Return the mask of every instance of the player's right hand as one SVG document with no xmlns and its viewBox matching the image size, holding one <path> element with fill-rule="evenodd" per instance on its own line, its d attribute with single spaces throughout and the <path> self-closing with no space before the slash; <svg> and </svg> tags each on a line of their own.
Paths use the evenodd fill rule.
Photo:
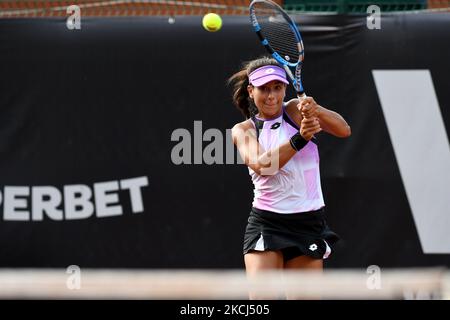
<svg viewBox="0 0 450 320">
<path fill-rule="evenodd" d="M 313 117 L 314 118 L 303 118 L 301 122 L 300 130 L 300 134 L 305 140 L 309 141 L 315 134 L 320 132 L 322 129 L 319 122 L 317 118 Z"/>
</svg>

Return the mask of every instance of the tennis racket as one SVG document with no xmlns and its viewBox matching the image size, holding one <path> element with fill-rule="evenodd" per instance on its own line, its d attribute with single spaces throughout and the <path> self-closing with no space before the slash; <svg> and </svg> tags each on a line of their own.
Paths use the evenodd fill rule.
<svg viewBox="0 0 450 320">
<path fill-rule="evenodd" d="M 284 68 L 295 90 L 299 99 L 306 97 L 301 78 L 301 71 L 304 58 L 304 48 L 302 38 L 299 30 L 297 26 L 283 9 L 277 4 L 269 0 L 253 0 L 249 6 L 251 22 L 258 37 L 263 45 L 277 62 Z"/>
</svg>

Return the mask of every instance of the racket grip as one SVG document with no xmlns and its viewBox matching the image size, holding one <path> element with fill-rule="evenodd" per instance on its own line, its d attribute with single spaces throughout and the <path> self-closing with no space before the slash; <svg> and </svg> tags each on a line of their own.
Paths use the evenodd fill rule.
<svg viewBox="0 0 450 320">
<path fill-rule="evenodd" d="M 297 95 L 298 99 L 303 99 L 307 97 L 306 93 L 303 92 L 303 93 L 300 94 L 299 92 Z"/>
<path fill-rule="evenodd" d="M 305 95 L 307 94 L 303 92 L 304 93 L 298 93 L 297 96 L 299 100 L 300 101 L 308 96 Z M 303 114 L 302 115 L 303 117 Z"/>
</svg>

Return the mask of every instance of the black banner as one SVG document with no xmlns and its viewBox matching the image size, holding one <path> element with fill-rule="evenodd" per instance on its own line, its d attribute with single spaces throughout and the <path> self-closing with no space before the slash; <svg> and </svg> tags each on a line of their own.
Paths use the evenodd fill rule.
<svg viewBox="0 0 450 320">
<path fill-rule="evenodd" d="M 165 17 L 119 18 L 81 18 L 81 29 L 68 29 L 64 19 L 0 19 L 0 267 L 63 267 L 76 264 L 81 267 L 174 268 L 243 268 L 242 238 L 253 195 L 247 168 L 239 162 L 229 136 L 231 127 L 243 119 L 233 106 L 226 80 L 242 63 L 266 53 L 258 41 L 247 18 L 224 16 L 222 30 L 210 34 L 201 27 L 201 17 L 177 17 L 169 22 Z M 344 140 L 321 134 L 319 140 L 323 188 L 329 224 L 342 238 L 325 267 L 366 267 L 373 264 L 383 267 L 450 265 L 450 252 L 425 252 L 418 231 L 420 223 L 410 206 L 373 77 L 372 70 L 430 70 L 445 127 L 450 127 L 449 61 L 449 14 L 383 15 L 380 29 L 368 29 L 365 16 L 298 16 L 306 51 L 303 79 L 306 92 L 321 104 L 342 114 L 352 127 L 352 136 Z M 442 225 L 449 224 L 447 209 L 435 223 Z M 449 235 L 435 244 L 441 248 L 450 245 Z M 425 136 L 428 127 L 436 124 L 428 123 L 422 128 Z"/>
</svg>

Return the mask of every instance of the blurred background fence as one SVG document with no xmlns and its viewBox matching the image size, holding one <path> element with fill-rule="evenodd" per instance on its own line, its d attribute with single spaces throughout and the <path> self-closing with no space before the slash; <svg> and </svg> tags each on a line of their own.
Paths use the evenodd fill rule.
<svg viewBox="0 0 450 320">
<path fill-rule="evenodd" d="M 169 16 L 180 15 L 201 15 L 211 11 L 225 15 L 246 15 L 250 0 L 182 0 L 178 1 L 168 0 L 111 0 L 107 1 L 97 0 L 79 0 L 75 1 L 59 0 L 5 0 L 0 3 L 0 17 L 38 17 L 67 16 L 66 10 L 69 5 L 78 5 L 83 11 L 83 16 L 134 16 L 165 15 Z M 366 13 L 368 5 L 378 5 L 382 12 L 415 11 L 450 11 L 450 0 L 377 0 L 371 1 L 363 0 L 275 0 L 287 10 L 293 12 L 311 12 L 349 14 Z"/>
</svg>

